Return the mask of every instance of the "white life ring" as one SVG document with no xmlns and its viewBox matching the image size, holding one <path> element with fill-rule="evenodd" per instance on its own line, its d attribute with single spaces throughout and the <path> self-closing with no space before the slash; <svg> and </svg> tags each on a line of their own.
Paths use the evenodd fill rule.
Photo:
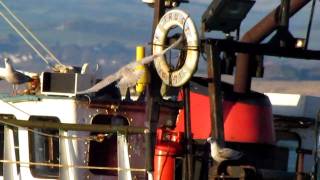
<svg viewBox="0 0 320 180">
<path fill-rule="evenodd" d="M 186 57 L 185 62 L 181 68 L 171 72 L 165 56 L 162 56 L 155 59 L 154 63 L 158 74 L 164 83 L 167 85 L 175 87 L 179 87 L 186 83 L 196 71 L 199 57 L 199 44 L 198 33 L 194 23 L 186 12 L 181 10 L 175 9 L 167 12 L 161 19 L 159 23 L 156 28 L 153 40 L 153 54 L 156 54 L 162 52 L 164 48 L 164 44 L 168 34 L 169 30 L 177 26 L 184 30 L 184 34 L 186 38 L 187 44 L 187 53 Z"/>
</svg>

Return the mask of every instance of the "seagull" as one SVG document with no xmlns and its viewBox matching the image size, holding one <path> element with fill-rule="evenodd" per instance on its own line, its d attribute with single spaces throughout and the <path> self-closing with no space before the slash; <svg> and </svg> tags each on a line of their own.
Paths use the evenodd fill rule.
<svg viewBox="0 0 320 180">
<path fill-rule="evenodd" d="M 15 70 L 12 64 L 12 61 L 8 58 L 4 58 L 5 64 L 5 70 L 1 72 L 0 77 L 0 78 L 5 80 L 9 83 L 13 85 L 13 94 L 15 94 L 17 89 L 16 90 L 16 85 L 17 85 L 32 81 L 32 78 L 20 72 Z"/>
<path fill-rule="evenodd" d="M 206 140 L 210 143 L 211 152 L 211 156 L 213 159 L 215 161 L 219 163 L 226 160 L 236 160 L 240 159 L 243 155 L 243 153 L 229 148 L 222 148 L 220 147 L 215 139 L 211 137 Z"/>
<path fill-rule="evenodd" d="M 135 86 L 135 85 L 139 79 L 143 76 L 144 72 L 144 70 L 137 70 L 136 67 L 140 65 L 145 65 L 150 63 L 155 59 L 162 56 L 168 51 L 173 48 L 177 47 L 182 41 L 184 36 L 182 34 L 177 41 L 162 51 L 162 52 L 148 56 L 139 61 L 132 62 L 120 68 L 117 72 L 106 77 L 102 80 L 90 88 L 86 90 L 78 92 L 77 95 L 83 94 L 94 93 L 109 85 L 115 81 L 118 81 L 117 86 L 120 90 L 126 90 L 127 88 Z"/>
</svg>

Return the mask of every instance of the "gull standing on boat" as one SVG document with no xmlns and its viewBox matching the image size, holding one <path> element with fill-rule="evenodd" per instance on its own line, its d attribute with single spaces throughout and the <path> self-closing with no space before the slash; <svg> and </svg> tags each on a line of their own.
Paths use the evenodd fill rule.
<svg viewBox="0 0 320 180">
<path fill-rule="evenodd" d="M 243 155 L 243 153 L 229 148 L 222 148 L 220 147 L 215 139 L 211 137 L 206 140 L 210 143 L 211 152 L 211 156 L 213 159 L 214 160 L 219 163 L 226 160 L 236 160 L 240 159 Z"/>
<path fill-rule="evenodd" d="M 5 70 L 1 72 L 0 77 L 5 80 L 9 83 L 13 85 L 13 94 L 15 94 L 17 89 L 16 90 L 16 85 L 17 85 L 32 81 L 32 78 L 20 72 L 15 70 L 12 64 L 12 63 L 11 59 L 7 58 L 4 58 L 5 64 Z"/>
<path fill-rule="evenodd" d="M 124 66 L 117 71 L 117 72 L 106 77 L 92 87 L 86 90 L 78 92 L 77 94 L 84 94 L 97 92 L 108 85 L 109 85 L 115 81 L 118 81 L 117 85 L 119 89 L 126 89 L 130 87 L 133 87 L 143 75 L 144 74 L 144 70 L 138 70 L 135 68 L 139 65 L 145 65 L 150 63 L 155 59 L 163 55 L 168 51 L 173 48 L 177 47 L 182 41 L 184 39 L 184 35 L 180 35 L 179 39 L 174 43 L 165 49 L 161 52 L 153 55 L 148 56 L 139 61 L 132 62 Z"/>
</svg>

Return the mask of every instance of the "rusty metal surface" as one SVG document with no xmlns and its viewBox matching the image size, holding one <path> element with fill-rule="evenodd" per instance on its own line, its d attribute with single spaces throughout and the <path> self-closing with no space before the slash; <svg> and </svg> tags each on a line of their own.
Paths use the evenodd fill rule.
<svg viewBox="0 0 320 180">
<path fill-rule="evenodd" d="M 159 117 L 159 113 L 160 109 L 159 105 L 157 104 L 157 100 L 160 99 L 160 86 L 161 82 L 153 65 L 152 63 L 149 67 L 151 81 L 147 87 L 146 98 L 147 103 L 146 112 L 146 124 L 147 126 L 150 130 L 150 134 L 146 138 L 147 146 L 150 145 L 149 147 L 146 147 L 146 155 L 147 153 L 146 166 L 148 171 L 152 171 L 153 169 L 153 160 L 155 141 L 155 133 Z M 151 40 L 153 39 L 154 32 L 161 18 L 165 12 L 165 1 L 163 0 L 155 0 L 154 7 L 154 14 L 153 25 L 152 29 Z M 152 47 L 151 50 L 152 52 Z"/>
<path fill-rule="evenodd" d="M 240 41 L 242 42 L 255 43 L 259 43 L 273 32 L 277 28 L 279 20 L 278 18 L 279 7 L 278 7 L 266 16 L 252 28 L 247 32 L 243 36 Z M 249 54 L 239 53 L 237 57 L 236 64 L 236 68 L 237 68 L 235 76 L 234 91 L 240 93 L 244 93 L 249 91 L 251 86 L 250 67 Z M 292 0 L 290 4 L 290 17 L 293 15 L 308 3 L 311 0 Z"/>
<path fill-rule="evenodd" d="M 304 170 L 304 154 L 302 153 L 298 153 L 297 164 L 296 170 L 297 174 L 297 175 L 296 179 L 298 180 L 302 180 L 303 178 L 303 174 L 302 174 Z"/>
<path fill-rule="evenodd" d="M 208 39 L 204 42 L 212 44 L 215 44 L 215 48 L 217 48 L 221 51 L 239 52 L 239 54 L 244 54 L 244 53 L 260 55 L 278 56 L 295 58 L 307 60 L 320 60 L 320 51 L 318 50 L 306 50 L 302 48 L 284 47 L 276 46 L 272 44 L 258 44 L 242 42 L 235 41 L 222 39 Z"/>
<path fill-rule="evenodd" d="M 185 84 L 183 88 L 184 95 L 184 99 L 185 109 L 184 107 L 185 121 L 184 125 L 185 133 L 186 145 L 185 149 L 186 155 L 186 170 L 187 180 L 192 180 L 193 178 L 193 153 L 192 149 L 193 144 L 192 141 L 191 118 L 190 99 L 190 86 L 188 82 L 187 84 Z"/>
<path fill-rule="evenodd" d="M 208 69 L 208 77 L 211 81 L 208 82 L 208 87 L 210 106 L 211 129 L 211 133 L 213 137 L 217 139 L 218 144 L 222 147 L 224 147 L 224 129 L 223 118 L 222 105 L 221 86 L 220 61 L 214 52 L 213 45 L 209 43 L 205 46 L 205 50 L 207 55 Z"/>
</svg>

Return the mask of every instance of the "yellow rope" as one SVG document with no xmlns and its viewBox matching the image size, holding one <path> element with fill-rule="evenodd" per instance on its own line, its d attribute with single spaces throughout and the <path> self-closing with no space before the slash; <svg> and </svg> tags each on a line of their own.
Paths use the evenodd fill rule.
<svg viewBox="0 0 320 180">
<path fill-rule="evenodd" d="M 93 166 L 75 165 L 57 164 L 51 163 L 33 162 L 12 161 L 10 160 L 0 160 L 1 163 L 19 164 L 22 165 L 30 165 L 47 166 L 51 167 L 68 168 L 72 168 L 85 169 L 89 169 L 106 170 L 123 171 L 141 172 L 146 172 L 146 169 L 138 168 L 131 168 L 127 169 L 116 167 L 109 167 Z"/>
<path fill-rule="evenodd" d="M 50 66 L 52 65 L 45 59 L 45 58 L 32 44 L 21 32 L 20 30 L 16 28 L 14 24 L 1 12 L 0 13 L 0 14 L 3 18 L 10 26 L 25 42 L 36 52 L 38 56 Z"/>
<path fill-rule="evenodd" d="M 29 33 L 29 34 L 43 49 L 50 55 L 52 59 L 56 61 L 58 64 L 62 64 L 50 50 L 35 36 L 30 29 L 25 26 L 25 25 L 13 12 L 0 0 L 0 3 L 9 14 L 14 18 L 27 33 Z"/>
</svg>

